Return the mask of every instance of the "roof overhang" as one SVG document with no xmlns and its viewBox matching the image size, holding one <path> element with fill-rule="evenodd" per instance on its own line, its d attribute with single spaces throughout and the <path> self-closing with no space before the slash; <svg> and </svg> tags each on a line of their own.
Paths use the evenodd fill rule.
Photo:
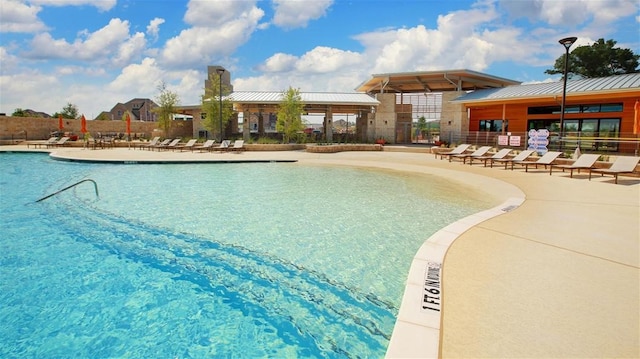
<svg viewBox="0 0 640 359">
<path fill-rule="evenodd" d="M 520 82 L 486 74 L 470 70 L 463 69 L 461 70 L 453 70 L 397 73 L 375 74 L 368 80 L 359 85 L 355 90 L 359 92 L 372 93 L 422 93 L 456 91 L 466 91 L 490 88 L 497 88 L 520 84 Z"/>
<path fill-rule="evenodd" d="M 370 112 L 372 108 L 377 106 L 381 103 L 371 96 L 365 93 L 333 93 L 311 92 L 300 92 L 301 101 L 304 105 L 305 112 L 310 113 L 328 113 L 326 112 L 338 113 L 357 114 L 363 112 Z M 234 105 L 235 111 L 260 112 L 276 112 L 282 102 L 283 96 L 283 92 L 267 92 L 235 91 L 227 97 Z"/>
</svg>

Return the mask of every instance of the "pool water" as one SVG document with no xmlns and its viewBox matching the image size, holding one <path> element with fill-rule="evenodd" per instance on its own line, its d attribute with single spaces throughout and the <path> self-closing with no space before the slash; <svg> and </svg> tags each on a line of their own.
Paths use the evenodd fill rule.
<svg viewBox="0 0 640 359">
<path fill-rule="evenodd" d="M 410 177 L 361 169 L 305 166 L 296 163 L 116 165 L 54 161 L 44 154 L 1 154 L 0 203 L 2 234 L 0 241 L 0 348 L 1 358 L 22 357 L 152 357 L 175 358 L 223 357 L 384 357 L 399 307 L 411 259 L 427 237 L 453 221 L 492 206 L 488 203 L 456 195 L 450 184 L 433 177 L 418 185 Z M 98 183 L 99 197 L 89 181 L 36 204 L 36 200 L 87 177 Z"/>
</svg>

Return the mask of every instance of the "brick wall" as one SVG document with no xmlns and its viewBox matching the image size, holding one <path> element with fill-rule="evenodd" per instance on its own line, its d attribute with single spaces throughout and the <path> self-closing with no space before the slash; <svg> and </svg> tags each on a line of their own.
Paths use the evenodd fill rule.
<svg viewBox="0 0 640 359">
<path fill-rule="evenodd" d="M 43 118 L 0 116 L 0 140 L 4 141 L 19 140 L 40 140 L 49 138 L 50 133 L 58 130 L 59 119 L 55 118 Z M 116 121 L 100 121 L 88 120 L 86 125 L 88 132 L 93 136 L 97 136 L 99 132 L 103 134 L 112 133 L 126 133 L 126 122 L 118 120 Z M 145 138 L 149 138 L 153 136 L 164 136 L 158 128 L 158 124 L 154 122 L 149 122 L 131 121 L 131 132 L 140 134 Z M 167 137 L 174 137 L 191 138 L 193 131 L 192 121 L 175 121 L 172 129 Z M 63 119 L 63 131 L 68 132 L 72 132 L 80 136 L 81 120 L 67 119 Z"/>
</svg>

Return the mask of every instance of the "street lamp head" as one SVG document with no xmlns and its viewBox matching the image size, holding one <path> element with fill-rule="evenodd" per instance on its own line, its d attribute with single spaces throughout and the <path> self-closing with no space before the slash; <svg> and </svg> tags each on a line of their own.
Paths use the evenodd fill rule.
<svg viewBox="0 0 640 359">
<path fill-rule="evenodd" d="M 559 40 L 559 43 L 564 46 L 567 50 L 576 42 L 577 38 L 578 37 L 568 37 Z"/>
<path fill-rule="evenodd" d="M 222 75 L 225 71 L 225 69 L 223 68 L 217 68 L 216 71 L 219 74 L 217 75 Z"/>
</svg>

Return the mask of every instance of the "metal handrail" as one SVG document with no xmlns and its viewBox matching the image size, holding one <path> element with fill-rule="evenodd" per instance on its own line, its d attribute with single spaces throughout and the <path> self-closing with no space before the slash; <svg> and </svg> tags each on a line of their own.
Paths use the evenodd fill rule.
<svg viewBox="0 0 640 359">
<path fill-rule="evenodd" d="M 80 184 L 84 182 L 92 182 L 94 185 L 95 192 L 97 197 L 99 197 L 99 194 L 97 184 L 94 180 L 90 179 L 84 179 L 64 188 L 57 191 L 51 194 L 37 200 L 36 202 L 40 202 L 51 197 L 67 190 Z"/>
</svg>

